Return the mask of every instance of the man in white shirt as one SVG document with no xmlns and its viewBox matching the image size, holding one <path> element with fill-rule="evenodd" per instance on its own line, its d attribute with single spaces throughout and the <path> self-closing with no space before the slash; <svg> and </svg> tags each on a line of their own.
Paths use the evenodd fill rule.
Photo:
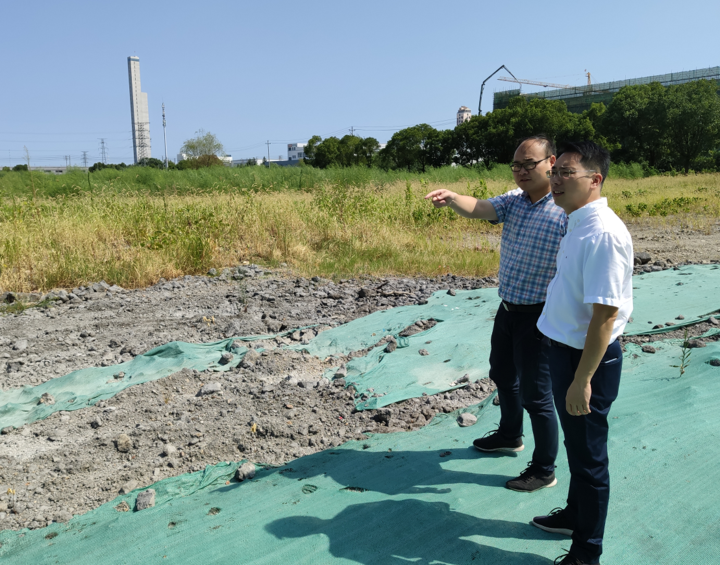
<svg viewBox="0 0 720 565">
<path fill-rule="evenodd" d="M 536 517 L 531 523 L 544 530 L 573 536 L 572 546 L 559 565 L 590 565 L 599 563 L 609 498 L 609 482 L 607 444 L 609 410 L 618 393 L 622 363 L 622 350 L 617 338 L 623 331 L 632 310 L 632 288 L 633 248 L 629 231 L 600 194 L 610 166 L 609 152 L 591 142 L 578 142 L 567 146 L 549 173 L 553 199 L 568 215 L 568 229 L 558 251 L 556 275 L 548 286 L 546 304 L 536 326 L 550 340 L 549 361 L 555 403 L 564 435 L 571 477 L 566 508 L 553 510 L 549 515 Z"/>
</svg>

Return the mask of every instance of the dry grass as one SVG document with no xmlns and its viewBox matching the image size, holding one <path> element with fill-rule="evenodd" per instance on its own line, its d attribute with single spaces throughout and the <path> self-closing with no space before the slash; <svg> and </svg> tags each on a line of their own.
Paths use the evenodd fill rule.
<svg viewBox="0 0 720 565">
<path fill-rule="evenodd" d="M 333 185 L 309 193 L 239 191 L 197 195 L 142 196 L 112 192 L 53 198 L 0 200 L 0 288 L 22 291 L 69 287 L 100 280 L 130 288 L 146 286 L 162 278 L 204 273 L 211 267 L 234 266 L 245 260 L 275 265 L 286 262 L 297 274 L 342 277 L 366 275 L 435 275 L 449 273 L 483 277 L 498 271 L 497 238 L 501 229 L 484 222 L 461 219 L 447 210 L 435 210 L 421 197 L 430 190 L 443 187 L 464 193 L 488 196 L 513 188 L 510 182 L 489 180 L 470 183 L 430 184 L 424 181 L 367 188 Z M 637 180 L 609 180 L 604 191 L 610 203 L 625 221 L 664 224 L 683 221 L 697 229 L 708 229 L 720 214 L 720 175 L 699 175 L 687 177 L 654 177 Z M 666 201 L 682 197 L 686 198 L 675 205 Z"/>
</svg>

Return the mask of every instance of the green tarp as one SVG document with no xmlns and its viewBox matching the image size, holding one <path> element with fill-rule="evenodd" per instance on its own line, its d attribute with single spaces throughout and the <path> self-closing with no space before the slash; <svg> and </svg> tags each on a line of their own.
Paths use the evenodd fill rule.
<svg viewBox="0 0 720 565">
<path fill-rule="evenodd" d="M 231 348 L 232 343 L 242 338 L 234 338 L 206 344 L 193 344 L 182 342 L 172 342 L 153 349 L 128 362 L 113 366 L 81 369 L 64 376 L 49 380 L 38 386 L 1 391 L 0 410 L 0 429 L 9 426 L 19 427 L 27 423 L 43 419 L 58 411 L 78 410 L 114 396 L 128 387 L 168 376 L 184 368 L 200 370 L 211 369 L 223 371 L 237 365 L 246 351 L 245 347 Z M 219 364 L 223 352 L 232 352 L 235 358 L 225 366 Z M 46 392 L 54 398 L 54 404 L 40 402 Z M 124 377 L 114 378 L 121 373 Z"/>
<path fill-rule="evenodd" d="M 500 409 L 487 402 L 470 409 L 480 417 L 475 427 L 459 428 L 453 414 L 438 416 L 427 427 L 413 432 L 383 434 L 295 460 L 280 468 L 260 470 L 253 481 L 227 483 L 236 464 L 221 464 L 204 472 L 168 479 L 156 484 L 157 506 L 138 512 L 118 512 L 114 507 L 124 500 L 133 508 L 138 490 L 68 522 L 39 530 L 0 533 L 0 561 L 9 565 L 71 563 L 80 565 L 153 563 L 202 564 L 406 564 L 549 565 L 570 543 L 568 538 L 543 532 L 527 524 L 532 517 L 564 505 L 569 477 L 563 449 L 557 463 L 558 486 L 529 495 L 509 491 L 502 486 L 523 468 L 533 450 L 531 433 L 525 436 L 526 450 L 516 456 L 481 454 L 471 447 L 472 440 L 497 426 Z M 720 553 L 720 492 L 716 485 L 720 458 L 720 369 L 708 363 L 720 355 L 720 342 L 693 351 L 683 376 L 679 371 L 681 346 L 677 341 L 656 343 L 657 354 L 645 354 L 636 346 L 627 347 L 620 394 L 610 414 L 609 448 L 612 490 L 602 563 L 655 565 L 713 564 Z"/>
</svg>

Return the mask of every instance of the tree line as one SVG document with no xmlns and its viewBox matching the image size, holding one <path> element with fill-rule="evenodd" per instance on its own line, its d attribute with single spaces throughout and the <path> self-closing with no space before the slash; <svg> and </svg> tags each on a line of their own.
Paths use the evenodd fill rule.
<svg viewBox="0 0 720 565">
<path fill-rule="evenodd" d="M 471 119 L 449 130 L 438 130 L 425 123 L 396 132 L 382 150 L 376 139 L 347 135 L 342 138 L 312 136 L 305 149 L 305 163 L 319 168 L 361 166 L 425 173 L 426 169 L 451 165 L 492 167 L 497 164 L 511 162 L 518 139 L 541 133 L 551 136 L 560 146 L 565 142 L 584 139 L 595 141 L 611 150 L 614 163 L 640 163 L 648 172 L 720 170 L 720 89 L 715 81 L 701 80 L 665 87 L 659 83 L 626 86 L 618 91 L 608 106 L 598 102 L 581 114 L 570 113 L 563 101 L 526 97 L 513 98 L 507 107 Z"/>
</svg>

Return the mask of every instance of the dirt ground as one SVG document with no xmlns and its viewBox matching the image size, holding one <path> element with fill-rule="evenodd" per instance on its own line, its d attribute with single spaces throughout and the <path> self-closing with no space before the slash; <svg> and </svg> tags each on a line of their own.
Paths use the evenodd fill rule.
<svg viewBox="0 0 720 565">
<path fill-rule="evenodd" d="M 15 429 L 5 429 L 0 437 L 0 529 L 38 528 L 82 514 L 116 497 L 119 492 L 149 485 L 161 479 L 199 469 L 221 461 L 246 459 L 259 464 L 275 465 L 373 433 L 408 430 L 423 426 L 436 415 L 477 403 L 492 392 L 494 385 L 486 379 L 451 392 L 406 401 L 377 411 L 354 411 L 353 391 L 322 378 L 325 369 L 338 363 L 285 349 L 281 346 L 312 338 L 316 333 L 381 309 L 424 302 L 435 290 L 497 287 L 496 278 L 470 279 L 450 275 L 436 279 L 400 278 L 333 281 L 296 278 L 288 270 L 268 271 L 256 266 L 243 266 L 210 276 L 189 276 L 139 290 L 106 289 L 101 283 L 78 289 L 49 306 L 0 316 L 0 391 L 39 384 L 81 368 L 116 364 L 169 341 L 208 342 L 231 336 L 267 334 L 298 327 L 318 324 L 312 332 L 253 343 L 253 347 L 266 349 L 226 374 L 185 370 L 164 379 L 131 387 L 111 399 L 82 410 L 57 413 L 47 419 Z M 716 225 L 709 235 L 669 228 L 664 231 L 631 225 L 637 252 L 648 252 L 652 258 L 636 272 L 669 268 L 679 263 L 720 261 L 720 231 Z M 221 392 L 198 396 L 202 386 L 217 382 Z M 673 334 L 626 339 L 640 343 L 678 336 Z M 700 324 L 690 328 L 691 335 L 701 335 L 710 324 Z"/>
</svg>

